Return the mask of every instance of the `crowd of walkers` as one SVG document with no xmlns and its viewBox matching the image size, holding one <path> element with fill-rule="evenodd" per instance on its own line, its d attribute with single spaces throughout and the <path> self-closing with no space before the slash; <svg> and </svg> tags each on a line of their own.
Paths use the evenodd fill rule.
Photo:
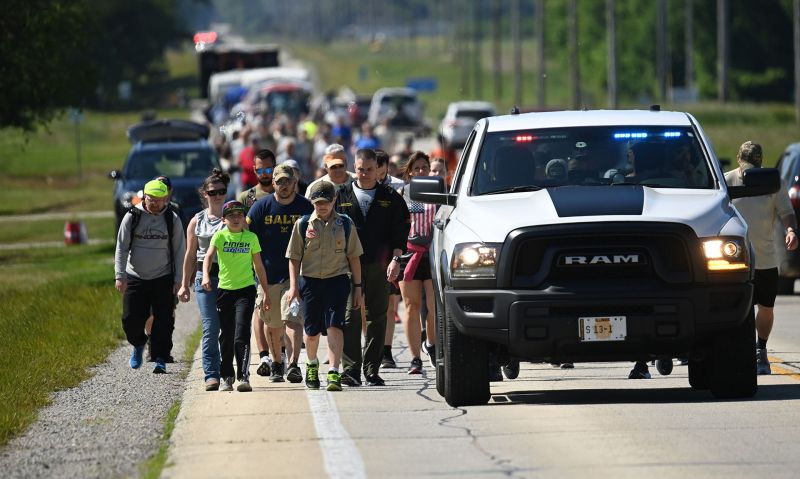
<svg viewBox="0 0 800 479">
<path fill-rule="evenodd" d="M 410 150 L 411 142 L 405 142 L 405 148 L 392 155 L 378 148 L 350 148 L 337 142 L 325 145 L 320 163 L 324 169 L 310 179 L 293 157 L 280 157 L 268 148 L 254 148 L 248 173 L 239 168 L 238 183 L 220 169 L 214 169 L 198 189 L 206 207 L 193 217 L 185 229 L 170 203 L 169 179 L 162 177 L 148 182 L 142 191 L 143 201 L 126 214 L 119 229 L 115 262 L 116 287 L 123 295 L 123 328 L 133 349 L 129 363 L 134 370 L 142 367 L 145 344 L 150 344 L 155 373 L 165 373 L 170 356 L 175 304 L 190 301 L 194 290 L 202 324 L 202 361 L 206 391 L 250 391 L 251 334 L 259 351 L 256 373 L 272 382 L 304 382 L 308 388 L 320 388 L 321 362 L 327 363 L 326 390 L 340 391 L 343 386 L 382 386 L 381 369 L 398 367 L 391 352 L 399 292 L 405 305 L 404 327 L 412 359 L 407 373 L 422 374 L 421 352 L 426 352 L 434 366 L 436 339 L 433 323 L 433 295 L 428 252 L 436 207 L 411 200 L 407 183 L 415 175 L 448 175 L 445 160 L 431 161 L 426 153 Z M 327 354 L 318 355 L 320 335 L 327 336 Z M 238 191 L 237 200 L 225 201 L 231 187 Z M 149 318 L 153 322 L 149 330 L 144 327 Z M 301 364 L 301 348 L 307 357 Z"/>
</svg>

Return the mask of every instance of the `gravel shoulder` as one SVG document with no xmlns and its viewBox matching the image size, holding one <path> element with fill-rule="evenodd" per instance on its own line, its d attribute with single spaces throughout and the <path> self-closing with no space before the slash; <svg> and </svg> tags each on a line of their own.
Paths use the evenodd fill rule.
<svg viewBox="0 0 800 479">
<path fill-rule="evenodd" d="M 140 464 L 155 453 L 164 428 L 164 419 L 174 401 L 181 399 L 185 385 L 185 376 L 192 363 L 182 361 L 186 338 L 199 326 L 197 305 L 193 302 L 178 305 L 173 337 L 175 364 L 168 364 L 168 374 L 158 375 L 152 373 L 153 363 L 147 363 L 138 370 L 131 370 L 128 364 L 131 347 L 124 341 L 109 356 L 106 361 L 91 370 L 93 376 L 75 388 L 55 392 L 52 396 L 52 404 L 40 411 L 39 418 L 27 431 L 0 450 L 0 469 L 4 478 L 30 478 L 34 477 L 77 478 L 138 477 Z"/>
</svg>

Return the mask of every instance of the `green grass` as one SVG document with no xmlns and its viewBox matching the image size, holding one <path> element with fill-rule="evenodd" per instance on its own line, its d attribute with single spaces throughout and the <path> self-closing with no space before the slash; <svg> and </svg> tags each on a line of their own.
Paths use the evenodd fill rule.
<svg viewBox="0 0 800 479">
<path fill-rule="evenodd" d="M 6 243 L 63 241 L 65 220 L 48 220 L 46 221 L 37 221 L 6 223 L 0 223 L 0 244 Z M 91 218 L 81 219 L 81 215 L 78 213 L 74 215 L 74 219 L 83 221 L 86 226 L 88 237 L 92 239 L 102 239 L 113 240 L 116 234 L 114 218 Z"/>
<path fill-rule="evenodd" d="M 160 477 L 168 456 L 169 443 L 181 405 L 181 400 L 176 400 L 172 405 L 165 419 L 165 428 L 161 438 L 160 438 L 157 452 L 140 466 L 141 475 L 143 479 L 155 479 Z M 191 364 L 196 350 L 200 343 L 202 336 L 202 327 L 198 326 L 196 330 L 186 338 L 183 354 L 183 361 Z M 188 369 L 183 373 L 184 377 L 188 375 L 189 371 Z"/>
<path fill-rule="evenodd" d="M 0 263 L 4 273 L 0 278 L 0 336 L 4 339 L 0 351 L 0 445 L 7 443 L 10 438 L 22 432 L 36 418 L 38 410 L 49 403 L 49 392 L 75 386 L 88 377 L 87 368 L 103 361 L 123 336 L 119 324 L 121 300 L 113 285 L 113 246 L 81 246 L 68 249 L 37 249 L 25 251 L 0 251 Z"/>
</svg>

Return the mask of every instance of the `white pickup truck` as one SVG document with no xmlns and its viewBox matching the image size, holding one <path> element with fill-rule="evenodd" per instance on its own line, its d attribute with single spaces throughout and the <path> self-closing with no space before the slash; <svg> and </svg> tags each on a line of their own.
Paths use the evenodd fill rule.
<svg viewBox="0 0 800 479">
<path fill-rule="evenodd" d="M 438 176 L 412 179 L 411 198 L 440 205 L 431 251 L 439 345 L 437 352 L 437 389 L 452 406 L 479 404 L 489 401 L 488 357 L 491 352 L 504 366 L 522 361 L 560 362 L 631 361 L 679 357 L 689 358 L 689 383 L 693 389 L 710 389 L 715 397 L 751 397 L 757 390 L 755 353 L 751 248 L 747 238 L 747 225 L 731 203 L 733 198 L 774 193 L 780 185 L 776 169 L 751 169 L 745 173 L 745 186 L 728 188 L 711 144 L 696 119 L 687 113 L 661 111 L 657 106 L 648 111 L 571 111 L 506 115 L 481 119 L 470 134 L 449 191 Z"/>
</svg>

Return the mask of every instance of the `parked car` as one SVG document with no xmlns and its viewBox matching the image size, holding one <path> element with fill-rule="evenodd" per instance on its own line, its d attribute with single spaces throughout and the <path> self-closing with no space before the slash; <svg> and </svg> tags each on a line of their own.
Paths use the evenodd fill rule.
<svg viewBox="0 0 800 479">
<path fill-rule="evenodd" d="M 450 189 L 441 177 L 414 177 L 409 185 L 412 200 L 441 205 L 435 218 L 430 253 L 437 333 L 436 390 L 454 407 L 486 403 L 490 399 L 489 354 L 508 369 L 516 369 L 521 361 L 560 363 L 607 361 L 634 361 L 688 357 L 688 382 L 693 390 L 709 390 L 717 398 L 747 398 L 757 393 L 754 328 L 752 247 L 747 238 L 747 226 L 731 199 L 771 194 L 780 188 L 777 169 L 751 168 L 744 175 L 744 186 L 728 187 L 703 129 L 691 114 L 653 109 L 649 111 L 572 111 L 507 115 L 480 119 L 469 135 Z"/>
<path fill-rule="evenodd" d="M 145 183 L 161 175 L 169 177 L 173 190 L 171 201 L 177 205 L 184 229 L 192 217 L 203 208 L 198 190 L 213 168 L 221 167 L 216 152 L 208 141 L 209 130 L 207 126 L 185 120 L 154 120 L 139 123 L 129 128 L 127 134 L 132 145 L 122 169 L 110 172 L 109 177 L 114 180 L 114 188 L 113 197 L 117 228 L 126 212 L 133 206 L 143 200 L 140 193 Z M 233 189 L 228 196 L 233 197 Z"/>
<path fill-rule="evenodd" d="M 410 88 L 381 88 L 374 93 L 370 105 L 367 121 L 374 127 L 387 120 L 390 127 L 413 129 L 424 128 L 423 108 L 416 91 Z"/>
<path fill-rule="evenodd" d="M 784 242 L 784 233 L 785 229 L 780 222 L 776 222 L 776 249 L 779 260 L 779 273 L 778 294 L 794 294 L 795 279 L 800 279 L 800 248 L 793 251 L 787 251 Z M 794 143 L 787 146 L 777 165 L 783 183 L 787 188 L 790 201 L 794 209 L 796 218 L 800 218 L 800 143 Z"/>
<path fill-rule="evenodd" d="M 449 104 L 445 115 L 441 123 L 439 131 L 444 141 L 444 145 L 449 148 L 456 149 L 462 149 L 475 124 L 480 119 L 496 115 L 496 108 L 491 102 L 477 101 L 457 101 Z"/>
</svg>

